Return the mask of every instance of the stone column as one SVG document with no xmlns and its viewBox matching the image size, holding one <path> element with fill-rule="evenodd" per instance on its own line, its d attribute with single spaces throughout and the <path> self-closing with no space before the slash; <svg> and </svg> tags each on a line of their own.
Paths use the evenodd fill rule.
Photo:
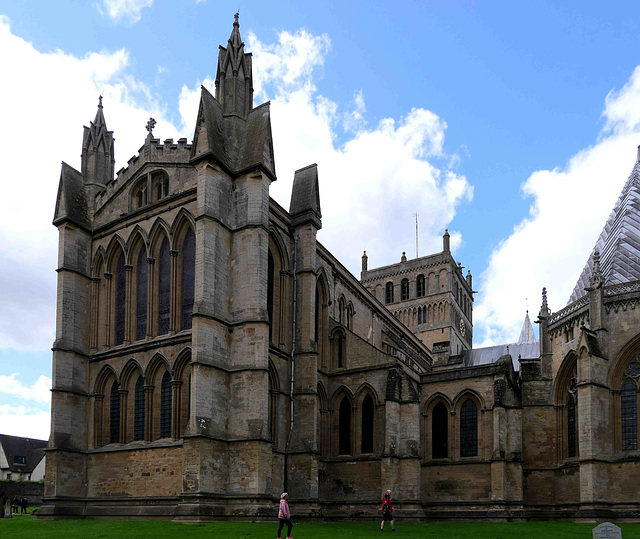
<svg viewBox="0 0 640 539">
<path fill-rule="evenodd" d="M 153 434 L 154 420 L 154 407 L 153 403 L 154 389 L 154 385 L 144 385 L 145 401 L 145 425 L 144 432 L 145 440 L 149 441 L 153 440 L 154 432 Z"/>
<path fill-rule="evenodd" d="M 113 273 L 105 273 L 104 275 L 107 285 L 107 289 L 105 301 L 106 305 L 105 312 L 105 323 L 106 323 L 104 344 L 102 349 L 107 350 L 111 345 L 112 339 L 113 295 Z"/>
<path fill-rule="evenodd" d="M 179 439 L 182 431 L 181 420 L 181 399 L 182 381 L 173 379 L 171 382 L 172 390 L 172 416 L 171 437 L 174 439 Z"/>
<path fill-rule="evenodd" d="M 132 293 L 133 283 L 133 266 L 129 264 L 125 265 L 126 279 L 125 317 L 124 345 L 129 345 L 132 341 L 132 332 L 135 328 L 135 324 L 133 320 L 135 313 L 135 307 L 134 309 L 135 299 Z"/>
<path fill-rule="evenodd" d="M 180 312 L 178 301 L 180 291 L 179 288 L 180 280 L 178 274 L 178 257 L 179 251 L 175 250 L 170 250 L 171 266 L 171 278 L 170 301 L 170 318 L 169 335 L 175 334 L 178 327 L 179 327 L 178 319 Z"/>
<path fill-rule="evenodd" d="M 147 323 L 146 336 L 148 338 L 154 335 L 155 304 L 154 297 L 155 269 L 155 258 L 147 258 L 148 265 L 147 288 Z"/>
</svg>

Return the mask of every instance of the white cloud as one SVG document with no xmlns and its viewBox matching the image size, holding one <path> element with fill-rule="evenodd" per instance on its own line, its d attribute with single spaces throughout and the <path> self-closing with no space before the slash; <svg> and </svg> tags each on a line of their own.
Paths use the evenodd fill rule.
<svg viewBox="0 0 640 539">
<path fill-rule="evenodd" d="M 116 171 L 134 154 L 144 141 L 146 120 L 152 115 L 158 122 L 155 132 L 167 137 L 178 135 L 177 129 L 165 120 L 166 114 L 152 98 L 150 88 L 128 75 L 129 55 L 125 48 L 114 52 L 90 53 L 80 58 L 60 51 L 41 53 L 29 43 L 12 34 L 7 17 L 0 19 L 0 47 L 13 53 L 0 56 L 0 73 L 12 73 L 10 83 L 0 85 L 0 118 L 10 137 L 6 137 L 2 147 L 4 203 L 0 218 L 0 243 L 3 255 L 0 261 L 0 347 L 20 350 L 49 348 L 54 339 L 54 323 L 56 296 L 57 232 L 51 224 L 59 179 L 61 159 L 78 169 L 83 129 L 95 116 L 99 94 L 104 96 L 104 111 L 108 127 L 115 130 Z M 33 73 L 38 73 L 40 79 L 48 81 L 46 93 L 40 85 L 31 83 Z"/>
<path fill-rule="evenodd" d="M 640 65 L 634 71 L 627 83 L 618 91 L 613 90 L 606 96 L 604 112 L 605 126 L 593 146 L 584 149 L 571 158 L 563 168 L 535 171 L 522 186 L 522 195 L 532 199 L 529 214 L 493 252 L 487 269 L 480 278 L 480 299 L 474 310 L 475 326 L 484 329 L 487 338 L 484 344 L 512 342 L 517 338 L 524 318 L 525 298 L 529 299 L 533 316 L 537 313 L 540 305 L 542 287 L 547 286 L 550 307 L 554 312 L 565 306 L 592 249 L 616 200 L 634 165 L 636 154 L 635 150 L 640 134 Z"/>
<path fill-rule="evenodd" d="M 0 405 L 0 418 L 2 418 L 2 434 L 25 437 L 43 440 L 48 440 L 50 432 L 51 413 L 47 411 L 43 411 L 23 406 Z"/>
<path fill-rule="evenodd" d="M 117 22 L 124 20 L 134 24 L 141 19 L 141 12 L 144 8 L 153 6 L 154 0 L 100 0 L 96 7 L 101 14 L 109 17 L 112 21 Z"/>
<path fill-rule="evenodd" d="M 26 400 L 45 404 L 49 404 L 51 400 L 50 390 L 52 386 L 52 379 L 43 375 L 39 376 L 35 383 L 30 386 L 25 385 L 22 381 L 19 373 L 14 373 L 9 375 L 0 375 L 0 392 L 9 395 L 19 397 L 21 401 Z"/>
</svg>

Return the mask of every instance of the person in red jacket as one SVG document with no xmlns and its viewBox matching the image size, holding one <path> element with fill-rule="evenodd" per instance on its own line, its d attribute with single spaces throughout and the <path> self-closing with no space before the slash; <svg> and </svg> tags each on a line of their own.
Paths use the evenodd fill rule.
<svg viewBox="0 0 640 539">
<path fill-rule="evenodd" d="M 381 524 L 381 532 L 385 531 L 384 530 L 384 525 L 385 521 L 390 521 L 392 532 L 397 532 L 394 526 L 393 505 L 391 499 L 391 490 L 387 490 L 383 498 L 382 505 L 382 512 L 383 516 Z"/>
</svg>

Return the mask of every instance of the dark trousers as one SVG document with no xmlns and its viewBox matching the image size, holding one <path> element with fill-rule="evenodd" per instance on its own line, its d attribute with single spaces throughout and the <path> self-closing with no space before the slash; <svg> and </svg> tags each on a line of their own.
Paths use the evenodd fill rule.
<svg viewBox="0 0 640 539">
<path fill-rule="evenodd" d="M 280 517 L 279 522 L 279 526 L 277 534 L 277 538 L 281 538 L 281 532 L 285 524 L 286 524 L 288 529 L 287 536 L 288 537 L 292 536 L 291 535 L 292 526 L 293 526 L 291 519 L 281 519 Z"/>
</svg>

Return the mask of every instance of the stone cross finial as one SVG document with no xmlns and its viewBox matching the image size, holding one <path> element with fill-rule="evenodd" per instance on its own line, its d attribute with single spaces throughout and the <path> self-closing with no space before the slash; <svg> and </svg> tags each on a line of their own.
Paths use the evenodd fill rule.
<svg viewBox="0 0 640 539">
<path fill-rule="evenodd" d="M 99 105 L 97 106 L 102 107 L 102 101 L 103 97 L 101 94 L 99 97 Z"/>
<path fill-rule="evenodd" d="M 146 126 L 146 130 L 148 131 L 149 135 L 152 135 L 152 132 L 156 124 L 156 123 L 155 119 L 151 117 L 147 123 Z"/>
<path fill-rule="evenodd" d="M 234 24 L 239 24 L 239 12 L 236 12 L 234 15 Z"/>
</svg>

